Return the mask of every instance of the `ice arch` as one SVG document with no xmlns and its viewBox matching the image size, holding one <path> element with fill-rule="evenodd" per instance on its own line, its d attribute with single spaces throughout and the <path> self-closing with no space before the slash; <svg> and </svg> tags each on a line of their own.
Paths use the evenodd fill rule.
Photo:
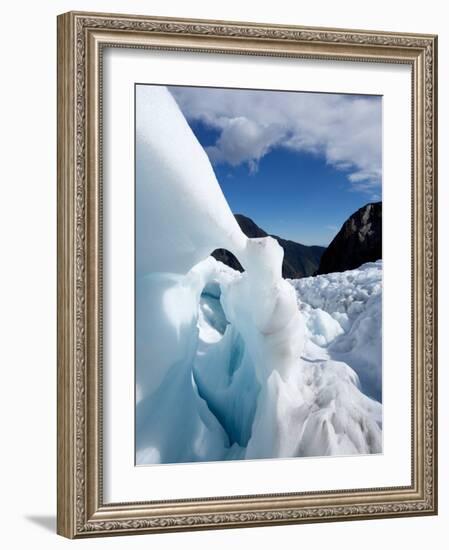
<svg viewBox="0 0 449 550">
<path fill-rule="evenodd" d="M 136 147 L 136 243 L 138 311 L 138 355 L 145 357 L 144 370 L 150 370 L 148 364 L 173 363 L 156 358 L 167 356 L 165 338 L 161 338 L 154 329 L 156 320 L 150 310 L 157 304 L 157 315 L 163 318 L 164 328 L 175 327 L 177 341 L 172 344 L 183 358 L 187 355 L 188 342 L 182 342 L 181 327 L 194 323 L 199 301 L 199 285 L 194 296 L 189 291 L 191 282 L 198 274 L 194 267 L 218 248 L 226 248 L 238 258 L 247 272 L 229 290 L 224 305 L 227 314 L 252 349 L 252 354 L 257 357 L 258 377 L 263 378 L 271 371 L 275 354 L 282 356 L 279 369 L 286 370 L 300 354 L 302 342 L 302 327 L 294 290 L 282 277 L 282 249 L 273 238 L 249 239 L 242 232 L 225 199 L 206 154 L 196 139 L 175 101 L 166 88 L 161 86 L 139 86 L 137 90 Z M 148 388 L 157 385 L 154 367 L 150 374 L 153 382 L 144 385 Z M 152 337 L 147 331 L 152 332 L 158 340 L 150 346 L 148 339 Z M 141 386 L 139 391 L 142 395 L 147 391 Z M 162 375 L 167 368 L 162 365 Z"/>
<path fill-rule="evenodd" d="M 301 359 L 304 343 L 304 323 L 298 307 L 295 290 L 281 275 L 283 250 L 273 238 L 249 239 L 242 233 L 223 195 L 207 156 L 198 142 L 169 91 L 163 86 L 138 86 L 136 94 L 136 349 L 137 371 L 136 450 L 138 464 L 328 454 L 378 451 L 380 447 L 380 412 L 374 403 L 358 391 L 356 373 L 343 364 L 322 361 L 312 365 Z M 225 248 L 234 254 L 246 270 L 241 275 L 208 256 L 216 248 Z M 345 401 L 348 397 L 352 407 L 349 415 Z"/>
</svg>

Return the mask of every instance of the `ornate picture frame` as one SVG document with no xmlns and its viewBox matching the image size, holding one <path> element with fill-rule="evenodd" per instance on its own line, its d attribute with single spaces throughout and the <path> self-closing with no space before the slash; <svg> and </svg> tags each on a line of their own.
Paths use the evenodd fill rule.
<svg viewBox="0 0 449 550">
<path fill-rule="evenodd" d="M 71 12 L 58 16 L 58 447 L 58 533 L 68 538 L 128 534 L 272 525 L 327 521 L 430 515 L 437 513 L 437 157 L 437 36 L 430 35 L 269 25 L 249 23 L 178 19 L 124 15 Z M 234 496 L 230 495 L 203 498 L 154 500 L 150 489 L 146 502 L 104 502 L 103 437 L 103 309 L 103 175 L 102 124 L 103 54 L 106 48 L 201 52 L 205 54 L 256 56 L 408 65 L 411 69 L 412 107 L 411 256 L 412 304 L 411 317 L 411 481 L 410 485 L 353 489 Z"/>
</svg>

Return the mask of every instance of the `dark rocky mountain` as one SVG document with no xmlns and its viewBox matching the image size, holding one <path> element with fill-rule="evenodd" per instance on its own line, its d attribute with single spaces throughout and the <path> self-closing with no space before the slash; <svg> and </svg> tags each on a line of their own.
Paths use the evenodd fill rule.
<svg viewBox="0 0 449 550">
<path fill-rule="evenodd" d="M 323 254 L 321 258 L 317 274 L 324 274 L 334 272 L 340 272 L 356 268 L 364 263 L 378 260 L 382 258 L 382 202 L 376 202 L 365 205 L 349 217 Z"/>
<path fill-rule="evenodd" d="M 275 235 L 270 235 L 276 239 L 284 250 L 284 257 L 282 271 L 283 277 L 288 278 L 300 278 L 313 275 L 318 268 L 320 259 L 326 248 L 319 246 L 308 246 L 281 238 Z M 252 220 L 242 214 L 236 214 L 235 217 L 240 227 L 247 237 L 252 238 L 265 237 L 269 235 Z M 213 256 L 218 260 L 239 271 L 243 271 L 242 267 L 235 256 L 225 249 L 220 249 L 213 252 Z"/>
</svg>

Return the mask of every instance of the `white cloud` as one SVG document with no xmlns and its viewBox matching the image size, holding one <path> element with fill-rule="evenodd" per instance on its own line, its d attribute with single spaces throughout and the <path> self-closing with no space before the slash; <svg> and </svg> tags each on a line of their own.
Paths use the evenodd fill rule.
<svg viewBox="0 0 449 550">
<path fill-rule="evenodd" d="M 351 190 L 364 191 L 373 195 L 379 191 L 381 179 L 381 136 L 382 128 L 381 101 L 380 97 L 331 94 L 282 92 L 265 92 L 246 90 L 229 90 L 223 89 L 178 87 L 171 90 L 188 120 L 199 120 L 220 132 L 215 144 L 207 149 L 213 163 L 226 163 L 235 166 L 246 163 L 251 171 L 255 171 L 261 158 L 277 147 L 284 147 L 294 151 L 311 153 L 322 156 L 333 168 L 346 172 Z"/>
</svg>

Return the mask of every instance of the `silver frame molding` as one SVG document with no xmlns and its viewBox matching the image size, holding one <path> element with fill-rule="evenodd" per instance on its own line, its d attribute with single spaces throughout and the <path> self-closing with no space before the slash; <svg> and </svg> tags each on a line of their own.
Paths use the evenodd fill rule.
<svg viewBox="0 0 449 550">
<path fill-rule="evenodd" d="M 437 36 L 429 35 L 331 29 L 230 22 L 71 12 L 58 16 L 58 507 L 57 532 L 70 538 L 124 534 L 273 525 L 297 523 L 437 514 L 437 119 Z M 412 228 L 412 386 L 411 390 L 412 410 L 412 485 L 404 487 L 244 496 L 157 502 L 104 504 L 102 494 L 102 153 L 101 129 L 102 52 L 104 47 L 164 49 L 213 53 L 394 63 L 408 64 L 412 70 Z"/>
</svg>

